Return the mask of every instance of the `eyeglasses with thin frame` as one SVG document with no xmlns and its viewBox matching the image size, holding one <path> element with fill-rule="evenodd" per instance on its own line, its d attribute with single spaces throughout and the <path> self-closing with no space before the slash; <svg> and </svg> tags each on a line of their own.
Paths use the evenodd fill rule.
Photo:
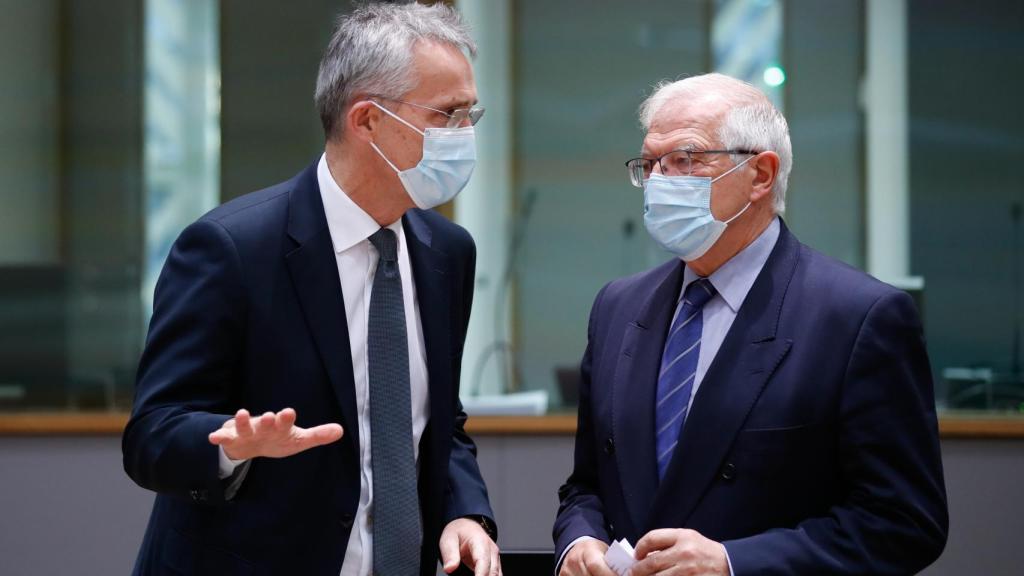
<svg viewBox="0 0 1024 576">
<path fill-rule="evenodd" d="M 687 148 L 681 148 L 669 152 L 657 158 L 635 158 L 628 160 L 625 164 L 629 174 L 631 184 L 636 187 L 643 188 L 644 182 L 650 175 L 656 162 L 660 166 L 661 174 L 668 176 L 692 175 L 695 160 L 699 165 L 701 155 L 718 154 L 739 154 L 756 155 L 760 152 L 749 150 L 694 150 Z"/>
<path fill-rule="evenodd" d="M 471 125 L 475 125 L 481 118 L 486 110 L 482 107 L 478 106 L 472 106 L 468 108 L 460 108 L 454 109 L 450 112 L 415 103 L 373 94 L 372 97 L 399 103 L 435 112 L 447 117 L 446 128 L 454 128 L 458 127 L 468 119 Z"/>
</svg>

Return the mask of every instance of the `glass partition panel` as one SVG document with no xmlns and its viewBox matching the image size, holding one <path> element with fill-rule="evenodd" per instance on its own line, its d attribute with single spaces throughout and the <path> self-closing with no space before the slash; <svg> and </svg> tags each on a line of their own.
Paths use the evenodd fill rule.
<svg viewBox="0 0 1024 576">
<path fill-rule="evenodd" d="M 1024 375 L 1022 371 L 1022 270 L 1024 266 L 1024 190 L 1016 173 L 1024 154 L 1024 116 L 1020 112 L 1019 95 L 1024 88 L 1024 4 L 989 0 L 966 4 L 952 0 L 911 0 L 908 4 L 910 204 L 910 250 L 912 271 L 924 279 L 923 296 L 924 323 L 935 377 L 939 405 L 949 409 L 1024 414 Z"/>
</svg>

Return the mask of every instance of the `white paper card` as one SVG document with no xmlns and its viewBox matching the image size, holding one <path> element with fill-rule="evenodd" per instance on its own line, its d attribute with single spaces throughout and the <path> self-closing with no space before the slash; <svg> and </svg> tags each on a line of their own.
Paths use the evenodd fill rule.
<svg viewBox="0 0 1024 576">
<path fill-rule="evenodd" d="M 614 541 L 608 549 L 605 555 L 605 563 L 620 576 L 629 576 L 630 570 L 636 563 L 634 549 L 626 539 L 623 539 L 618 541 Z"/>
</svg>

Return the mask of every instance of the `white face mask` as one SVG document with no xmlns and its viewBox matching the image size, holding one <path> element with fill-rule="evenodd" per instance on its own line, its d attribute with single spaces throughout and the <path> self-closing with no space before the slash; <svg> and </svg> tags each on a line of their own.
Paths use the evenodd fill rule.
<svg viewBox="0 0 1024 576">
<path fill-rule="evenodd" d="M 650 235 L 659 245 L 687 261 L 695 260 L 706 254 L 724 232 L 728 224 L 737 218 L 751 206 L 750 202 L 738 213 L 724 222 L 716 220 L 711 211 L 711 184 L 738 169 L 753 157 L 752 155 L 716 178 L 691 176 L 667 176 L 652 174 L 644 183 L 644 223 Z"/>
<path fill-rule="evenodd" d="M 467 184 L 474 170 L 476 158 L 475 137 L 473 126 L 458 128 L 427 128 L 425 132 L 420 130 L 405 120 L 375 102 L 371 101 L 378 108 L 423 136 L 423 151 L 422 158 L 416 166 L 404 171 L 399 170 L 380 150 L 374 142 L 369 143 L 373 148 L 398 175 L 406 191 L 418 208 L 426 210 L 443 204 L 453 199 Z"/>
</svg>

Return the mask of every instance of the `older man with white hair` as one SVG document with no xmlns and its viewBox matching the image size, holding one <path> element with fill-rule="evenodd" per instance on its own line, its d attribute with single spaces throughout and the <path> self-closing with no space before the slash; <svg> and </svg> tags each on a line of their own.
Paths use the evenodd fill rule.
<svg viewBox="0 0 1024 576">
<path fill-rule="evenodd" d="M 151 328 L 139 369 L 135 405 L 123 439 L 125 469 L 137 483 L 158 493 L 135 569 L 136 574 L 260 574 L 426 576 L 435 574 L 439 556 L 449 574 L 464 562 L 479 576 L 501 574 L 493 517 L 459 400 L 460 365 L 474 287 L 475 247 L 467 232 L 429 209 L 452 199 L 465 186 L 475 166 L 474 125 L 482 114 L 469 60 L 476 47 L 457 14 L 446 5 L 366 4 L 340 19 L 322 60 L 314 98 L 326 135 L 325 154 L 291 180 L 224 204 L 187 228 L 175 243 L 157 285 Z"/>
<path fill-rule="evenodd" d="M 631 575 L 912 574 L 936 560 L 945 545 L 948 521 L 930 369 L 917 311 L 908 295 L 802 245 L 781 221 L 792 158 L 787 122 L 761 91 L 747 84 L 717 73 L 662 84 L 640 108 L 641 122 L 646 131 L 641 156 L 626 163 L 631 184 L 643 190 L 645 226 L 655 241 L 677 257 L 656 268 L 607 284 L 594 300 L 583 364 L 574 470 L 562 489 L 554 534 L 561 576 L 614 576 L 605 556 L 610 542 L 623 539 L 636 545 Z"/>
</svg>

